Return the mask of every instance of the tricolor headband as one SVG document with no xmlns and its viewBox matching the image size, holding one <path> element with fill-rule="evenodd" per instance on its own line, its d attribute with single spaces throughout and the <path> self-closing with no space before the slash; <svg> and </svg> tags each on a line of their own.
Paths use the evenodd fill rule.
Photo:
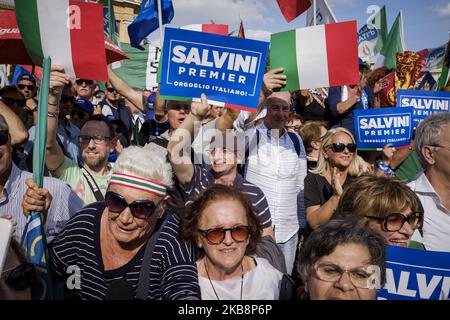
<svg viewBox="0 0 450 320">
<path fill-rule="evenodd" d="M 113 172 L 110 180 L 109 184 L 115 184 L 124 186 L 151 193 L 158 196 L 162 197 L 166 195 L 166 186 L 153 180 L 131 175 L 121 173 Z"/>
</svg>

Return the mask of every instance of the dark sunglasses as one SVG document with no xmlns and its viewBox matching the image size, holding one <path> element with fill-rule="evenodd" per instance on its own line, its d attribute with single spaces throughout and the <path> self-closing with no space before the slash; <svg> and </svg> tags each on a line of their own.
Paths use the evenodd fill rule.
<svg viewBox="0 0 450 320">
<path fill-rule="evenodd" d="M 218 228 L 203 230 L 199 229 L 198 231 L 206 238 L 209 243 L 217 245 L 223 242 L 225 238 L 226 232 L 229 231 L 234 241 L 239 242 L 243 242 L 247 240 L 249 236 L 249 230 L 248 226 L 237 226 L 232 228 Z"/>
<path fill-rule="evenodd" d="M 83 120 L 89 117 L 89 116 L 86 112 L 78 110 L 72 110 L 70 114 L 71 118 L 75 118 L 75 117 L 80 120 Z"/>
<path fill-rule="evenodd" d="M 117 92 L 118 91 L 114 88 L 110 87 L 105 89 L 107 90 L 107 91 L 111 93 Z"/>
<path fill-rule="evenodd" d="M 1 130 L 0 133 L 0 145 L 4 145 L 8 142 L 9 138 L 9 134 L 8 130 Z"/>
<path fill-rule="evenodd" d="M 79 79 L 78 79 L 74 82 L 78 85 L 82 85 L 84 83 L 87 85 L 93 85 L 94 81 L 93 83 L 93 80 Z"/>
<path fill-rule="evenodd" d="M 149 200 L 137 200 L 129 204 L 123 196 L 111 191 L 107 191 L 105 197 L 106 205 L 110 211 L 116 213 L 120 213 L 129 207 L 131 212 L 134 217 L 141 219 L 147 219 L 151 217 L 154 213 L 157 207 L 157 206 L 153 201 Z"/>
<path fill-rule="evenodd" d="M 2 100 L 7 106 L 11 106 L 15 104 L 19 107 L 24 107 L 26 103 L 27 102 L 23 99 L 18 99 L 6 98 L 2 98 Z"/>
<path fill-rule="evenodd" d="M 35 269 L 33 264 L 29 263 L 18 266 L 13 269 L 2 272 L 2 278 L 4 277 L 7 285 L 11 288 L 15 290 L 20 291 L 27 289 L 31 287 L 35 280 Z"/>
<path fill-rule="evenodd" d="M 31 91 L 35 89 L 36 87 L 33 85 L 17 84 L 17 87 L 21 90 L 25 89 L 26 88 Z"/>
<path fill-rule="evenodd" d="M 343 152 L 347 147 L 347 149 L 350 153 L 354 153 L 356 151 L 357 147 L 357 145 L 353 143 L 347 144 L 339 143 L 336 143 L 329 145 L 326 147 L 330 149 L 334 152 Z"/>
<path fill-rule="evenodd" d="M 365 217 L 376 220 L 381 221 L 385 230 L 392 232 L 399 231 L 403 226 L 406 221 L 414 229 L 421 228 L 423 221 L 423 212 L 413 212 L 407 217 L 400 213 L 391 213 L 383 218 L 373 216 L 365 215 Z"/>
<path fill-rule="evenodd" d="M 67 103 L 69 102 L 73 104 L 75 103 L 75 97 L 73 96 L 62 95 L 61 98 L 61 102 L 63 103 Z"/>
</svg>

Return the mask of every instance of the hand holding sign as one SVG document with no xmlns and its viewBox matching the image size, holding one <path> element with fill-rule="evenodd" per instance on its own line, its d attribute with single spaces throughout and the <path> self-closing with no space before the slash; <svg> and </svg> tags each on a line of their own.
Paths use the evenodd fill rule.
<svg viewBox="0 0 450 320">
<path fill-rule="evenodd" d="M 385 146 L 384 147 L 382 151 L 382 161 L 386 164 L 388 165 L 391 162 L 393 157 L 396 150 L 396 149 L 391 142 Z"/>
<path fill-rule="evenodd" d="M 280 73 L 284 72 L 284 68 L 275 68 L 277 69 L 272 69 L 268 71 L 268 72 L 264 74 L 263 83 L 263 88 L 262 88 L 264 95 L 266 98 L 273 93 L 274 90 L 277 89 L 281 88 L 286 85 L 286 75 Z"/>
<path fill-rule="evenodd" d="M 206 95 L 202 93 L 201 96 L 201 101 L 199 102 L 192 101 L 191 106 L 191 114 L 202 119 L 206 116 L 209 111 L 210 106 L 208 104 Z"/>
</svg>

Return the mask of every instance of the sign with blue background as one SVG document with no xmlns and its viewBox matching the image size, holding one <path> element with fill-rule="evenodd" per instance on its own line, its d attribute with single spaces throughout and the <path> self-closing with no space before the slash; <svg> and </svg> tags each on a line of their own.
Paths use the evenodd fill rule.
<svg viewBox="0 0 450 320">
<path fill-rule="evenodd" d="M 377 292 L 377 300 L 417 300 L 421 299 L 432 300 L 446 300 L 450 299 L 450 252 L 443 252 L 429 251 L 398 247 L 388 246 L 387 254 L 386 273 L 386 286 Z"/>
<path fill-rule="evenodd" d="M 410 145 L 412 134 L 412 108 L 397 108 L 360 109 L 354 110 L 355 137 L 358 149 L 379 149 L 390 143 L 395 147 L 402 146 L 406 146 Z"/>
<path fill-rule="evenodd" d="M 162 61 L 160 92 L 162 96 L 169 96 L 173 99 L 182 98 L 199 98 L 201 93 L 205 93 L 210 104 L 230 104 L 254 111 L 257 107 L 264 74 L 269 43 L 260 41 L 225 36 L 180 29 L 166 28 L 165 31 Z"/>
<path fill-rule="evenodd" d="M 446 112 L 450 111 L 449 107 L 450 103 L 450 92 L 440 91 L 431 91 L 409 90 L 397 90 L 397 106 L 402 107 L 414 107 L 414 113 L 413 120 L 414 122 L 413 127 L 416 127 L 418 123 L 422 120 L 435 113 Z"/>
</svg>

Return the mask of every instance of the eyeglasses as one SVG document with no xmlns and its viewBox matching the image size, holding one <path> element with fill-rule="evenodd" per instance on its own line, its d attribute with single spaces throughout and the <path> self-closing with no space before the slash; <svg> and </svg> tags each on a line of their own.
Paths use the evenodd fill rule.
<svg viewBox="0 0 450 320">
<path fill-rule="evenodd" d="M 78 85 L 82 85 L 84 83 L 89 86 L 94 84 L 93 80 L 79 79 L 78 79 L 74 82 Z"/>
<path fill-rule="evenodd" d="M 27 102 L 23 99 L 4 98 L 3 98 L 2 97 L 2 101 L 8 106 L 11 106 L 15 104 L 19 107 L 24 107 L 26 103 Z"/>
<path fill-rule="evenodd" d="M 96 136 L 80 135 L 79 138 L 79 143 L 83 145 L 85 144 L 89 144 L 91 140 L 93 140 L 95 144 L 99 144 L 103 143 L 103 142 L 111 139 L 110 137 L 100 136 Z"/>
<path fill-rule="evenodd" d="M 428 145 L 434 147 L 438 147 L 448 149 L 450 149 L 450 146 L 445 146 L 437 144 L 432 144 L 434 145 Z"/>
<path fill-rule="evenodd" d="M 400 230 L 406 221 L 414 229 L 421 228 L 423 221 L 423 212 L 414 212 L 407 216 L 400 213 L 391 213 L 384 217 L 384 218 L 366 215 L 364 217 L 372 219 L 382 221 L 383 226 L 386 231 L 394 232 Z"/>
<path fill-rule="evenodd" d="M 69 102 L 73 104 L 75 103 L 75 97 L 73 96 L 62 95 L 61 98 L 61 103 L 67 103 Z"/>
<path fill-rule="evenodd" d="M 371 284 L 370 278 L 372 274 L 367 272 L 366 273 L 367 267 L 359 267 L 348 270 L 342 268 L 338 265 L 331 263 L 322 263 L 324 264 L 319 264 L 314 267 L 315 276 L 319 279 L 326 282 L 332 282 L 334 283 L 340 280 L 344 273 L 348 273 L 350 280 L 354 287 L 367 289 Z"/>
<path fill-rule="evenodd" d="M 327 148 L 332 150 L 334 152 L 343 152 L 347 147 L 347 149 L 350 153 L 354 153 L 355 152 L 357 148 L 356 144 L 352 143 L 348 144 L 338 143 L 334 143 L 332 144 L 327 146 Z"/>
<path fill-rule="evenodd" d="M 105 89 L 107 90 L 107 91 L 111 93 L 117 92 L 118 91 L 114 88 L 110 87 Z"/>
<path fill-rule="evenodd" d="M 129 207 L 131 212 L 134 217 L 141 219 L 147 219 L 153 215 L 158 205 L 156 205 L 153 201 L 149 200 L 137 200 L 128 205 L 128 203 L 123 196 L 112 191 L 108 191 L 105 196 L 106 205 L 110 211 L 116 213 L 120 213 Z"/>
<path fill-rule="evenodd" d="M 212 244 L 217 245 L 223 242 L 225 238 L 227 230 L 229 231 L 234 241 L 239 242 L 243 242 L 247 240 L 249 236 L 249 230 L 248 226 L 238 226 L 231 228 L 216 228 L 204 230 L 199 229 L 198 231 Z"/>
<path fill-rule="evenodd" d="M 9 134 L 8 130 L 1 130 L 0 133 L 0 145 L 4 145 L 8 142 L 9 138 Z"/>
<path fill-rule="evenodd" d="M 7 285 L 14 290 L 21 291 L 31 287 L 35 280 L 35 269 L 33 264 L 28 263 L 16 267 L 12 269 L 2 272 L 2 278 L 4 278 Z"/>
<path fill-rule="evenodd" d="M 36 87 L 33 85 L 17 84 L 17 87 L 21 90 L 25 89 L 26 88 L 31 91 L 35 89 Z"/>
</svg>

